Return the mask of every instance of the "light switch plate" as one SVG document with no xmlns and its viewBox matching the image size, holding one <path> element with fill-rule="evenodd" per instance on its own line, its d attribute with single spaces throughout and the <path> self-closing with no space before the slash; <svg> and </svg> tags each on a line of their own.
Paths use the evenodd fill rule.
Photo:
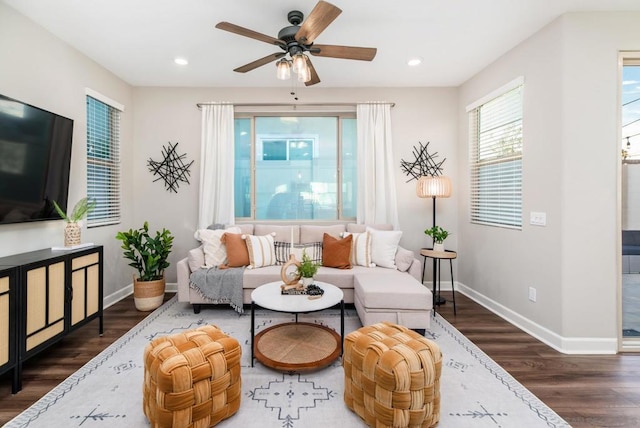
<svg viewBox="0 0 640 428">
<path fill-rule="evenodd" d="M 542 226 L 546 226 L 546 213 L 544 212 L 531 212 L 530 215 L 530 224 L 533 225 Z"/>
</svg>

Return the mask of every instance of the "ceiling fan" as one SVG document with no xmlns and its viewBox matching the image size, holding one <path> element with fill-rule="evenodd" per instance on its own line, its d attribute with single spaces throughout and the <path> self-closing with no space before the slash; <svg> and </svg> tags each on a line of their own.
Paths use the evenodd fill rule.
<svg viewBox="0 0 640 428">
<path fill-rule="evenodd" d="M 280 47 L 283 52 L 274 53 L 234 69 L 237 72 L 244 73 L 279 59 L 277 64 L 278 78 L 289 79 L 291 69 L 298 74 L 298 80 L 303 81 L 307 87 L 319 83 L 320 79 L 306 52 L 315 56 L 368 61 L 373 60 L 377 52 L 377 48 L 314 44 L 315 39 L 338 17 L 342 10 L 332 4 L 321 0 L 317 3 L 305 21 L 303 12 L 295 10 L 288 13 L 287 18 L 291 25 L 281 29 L 276 38 L 233 24 L 226 22 L 218 22 L 216 28 L 254 39 Z M 287 52 L 290 56 L 291 60 L 286 59 Z"/>
</svg>

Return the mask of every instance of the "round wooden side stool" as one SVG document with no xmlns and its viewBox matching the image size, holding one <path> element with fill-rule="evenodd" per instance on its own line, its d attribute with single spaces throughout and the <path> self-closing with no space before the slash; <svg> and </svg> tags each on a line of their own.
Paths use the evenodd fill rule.
<svg viewBox="0 0 640 428">
<path fill-rule="evenodd" d="M 344 345 L 343 363 L 345 378 L 344 400 L 347 407 L 361 417 L 368 426 L 380 428 L 387 427 L 432 427 L 440 421 L 440 379 L 442 364 L 442 355 L 438 345 L 406 327 L 385 322 L 363 327 L 347 335 Z"/>
<path fill-rule="evenodd" d="M 226 335 L 215 326 L 209 325 L 170 336 L 156 338 L 148 344 L 144 351 L 143 410 L 151 424 L 151 428 L 180 427 L 204 428 L 212 426 L 235 414 L 239 410 L 241 395 L 241 348 L 237 340 Z"/>
</svg>

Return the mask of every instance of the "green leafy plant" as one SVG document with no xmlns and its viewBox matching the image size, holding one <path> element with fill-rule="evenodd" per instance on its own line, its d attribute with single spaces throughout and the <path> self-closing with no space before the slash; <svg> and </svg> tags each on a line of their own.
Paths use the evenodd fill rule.
<svg viewBox="0 0 640 428">
<path fill-rule="evenodd" d="M 149 234 L 148 222 L 145 221 L 143 227 L 136 230 L 129 229 L 127 232 L 118 232 L 115 238 L 123 242 L 121 247 L 124 251 L 123 256 L 132 262 L 128 264 L 138 271 L 140 281 L 152 281 L 162 279 L 164 271 L 169 265 L 167 260 L 172 248 L 173 237 L 170 231 L 164 228 L 162 231 L 156 231 L 155 237 Z"/>
<path fill-rule="evenodd" d="M 80 221 L 94 209 L 96 205 L 96 201 L 88 198 L 84 197 L 77 202 L 69 216 L 59 206 L 56 201 L 53 201 L 53 204 L 56 211 L 60 216 L 63 219 L 68 223 L 74 223 Z"/>
<path fill-rule="evenodd" d="M 302 260 L 298 266 L 297 271 L 302 277 L 307 278 L 312 278 L 317 272 L 319 265 L 313 262 L 310 257 L 306 253 L 306 251 L 303 251 L 302 256 Z"/>
<path fill-rule="evenodd" d="M 435 243 L 443 243 L 444 240 L 449 236 L 449 232 L 443 229 L 439 226 L 435 226 L 433 227 L 425 230 L 424 233 L 432 237 Z"/>
</svg>

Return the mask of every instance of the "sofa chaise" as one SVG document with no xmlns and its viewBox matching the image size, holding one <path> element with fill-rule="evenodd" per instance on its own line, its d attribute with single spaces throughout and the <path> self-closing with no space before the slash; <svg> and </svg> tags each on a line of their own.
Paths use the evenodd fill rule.
<svg viewBox="0 0 640 428">
<path fill-rule="evenodd" d="M 384 321 L 400 324 L 412 329 L 421 330 L 429 327 L 432 305 L 432 293 L 421 281 L 421 264 L 412 252 L 397 245 L 402 232 L 392 230 L 391 225 L 328 224 L 319 225 L 297 224 L 261 224 L 245 223 L 234 226 L 234 231 L 243 235 L 257 237 L 271 235 L 276 244 L 295 246 L 296 250 L 312 245 L 319 246 L 326 234 L 337 240 L 351 234 L 359 240 L 353 240 L 351 256 L 353 266 L 349 269 L 320 266 L 316 275 L 316 280 L 333 284 L 342 289 L 345 303 L 354 305 L 364 326 Z M 200 307 L 210 303 L 190 280 L 191 274 L 206 265 L 204 244 L 189 251 L 188 255 L 177 263 L 178 301 L 192 304 L 196 313 L 200 311 Z M 282 258 L 279 262 L 256 268 L 247 267 L 242 274 L 243 304 L 251 304 L 251 292 L 262 284 L 281 280 Z"/>
</svg>

